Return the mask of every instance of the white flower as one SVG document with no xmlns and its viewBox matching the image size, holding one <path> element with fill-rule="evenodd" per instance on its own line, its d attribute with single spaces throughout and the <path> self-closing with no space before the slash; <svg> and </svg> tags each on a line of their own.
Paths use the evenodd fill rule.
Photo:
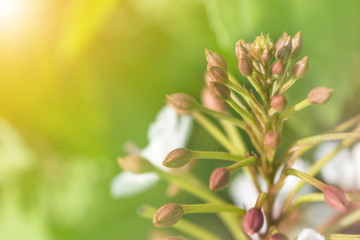
<svg viewBox="0 0 360 240">
<path fill-rule="evenodd" d="M 309 228 L 305 228 L 307 229 L 303 229 L 299 234 L 297 240 L 325 240 L 325 237 L 320 234 L 314 230 Z"/>
<path fill-rule="evenodd" d="M 345 190 L 360 190 L 360 174 L 359 176 L 360 168 L 360 143 L 357 143 L 352 149 L 346 148 L 342 150 L 333 158 L 322 168 L 321 173 L 326 183 L 338 185 L 340 187 Z M 321 159 L 333 150 L 335 149 L 339 142 L 325 142 L 319 146 L 315 154 L 316 159 Z"/>
<path fill-rule="evenodd" d="M 173 109 L 166 105 L 158 114 L 155 121 L 149 126 L 148 135 L 149 144 L 145 148 L 140 151 L 140 155 L 150 161 L 155 166 L 166 170 L 168 169 L 162 166 L 162 162 L 168 153 L 175 148 L 185 147 L 189 138 L 192 126 L 192 118 L 189 116 L 179 116 Z M 119 198 L 130 197 L 145 191 L 155 184 L 159 179 L 158 175 L 154 173 L 150 173 L 136 174 L 124 171 L 114 177 L 114 178 L 111 182 L 111 195 L 115 198 Z"/>
</svg>

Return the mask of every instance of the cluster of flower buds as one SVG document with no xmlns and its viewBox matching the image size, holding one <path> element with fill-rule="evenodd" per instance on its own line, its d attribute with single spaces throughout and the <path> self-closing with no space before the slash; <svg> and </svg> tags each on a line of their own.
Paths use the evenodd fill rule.
<svg viewBox="0 0 360 240">
<path fill-rule="evenodd" d="M 156 227 L 171 227 L 182 228 L 183 224 L 182 215 L 192 213 L 217 213 L 235 239 L 249 239 L 252 235 L 264 230 L 261 236 L 263 239 L 280 240 L 288 239 L 284 223 L 289 219 L 300 204 L 316 201 L 323 201 L 337 211 L 347 214 L 352 206 L 350 203 L 351 199 L 338 187 L 326 184 L 314 177 L 330 158 L 328 157 L 316 164 L 306 173 L 291 168 L 300 156 L 320 142 L 332 140 L 350 140 L 347 138 L 359 138 L 359 132 L 343 132 L 350 124 L 343 125 L 334 132 L 300 139 L 283 151 L 280 147 L 283 141 L 282 130 L 285 122 L 297 112 L 309 106 L 320 105 L 328 101 L 334 90 L 323 87 L 318 87 L 310 91 L 305 99 L 292 106 L 288 106 L 285 92 L 307 73 L 309 68 L 308 57 L 295 61 L 301 54 L 303 46 L 302 33 L 298 32 L 292 37 L 285 32 L 275 44 L 268 35 L 261 34 L 251 44 L 242 39 L 238 41 L 235 48 L 239 72 L 248 80 L 250 88 L 238 80 L 229 72 L 226 61 L 218 54 L 210 50 L 205 51 L 207 63 L 205 78 L 205 85 L 202 92 L 202 105 L 193 97 L 183 93 L 167 95 L 167 103 L 180 114 L 190 115 L 222 145 L 226 151 L 222 152 L 192 150 L 185 148 L 174 149 L 164 159 L 163 166 L 170 168 L 181 168 L 195 159 L 203 161 L 211 159 L 233 162 L 214 169 L 210 175 L 208 189 L 192 177 L 173 175 L 157 170 L 157 173 L 192 194 L 208 203 L 202 204 L 186 205 L 173 203 L 165 205 L 157 210 L 152 220 Z M 255 206 L 247 211 L 226 202 L 213 193 L 226 187 L 231 181 L 232 173 L 241 171 L 250 178 L 259 194 Z M 293 175 L 318 188 L 321 192 L 294 198 L 303 185 L 303 182 L 287 193 L 279 217 L 274 217 L 274 203 L 288 175 Z M 139 173 L 149 169 L 140 158 L 128 165 L 121 161 L 122 166 L 134 165 Z M 192 224 L 192 228 L 199 230 L 195 234 L 205 234 L 202 239 L 220 239 L 208 231 Z M 243 135 L 248 135 L 249 144 L 244 144 Z M 268 189 L 263 191 L 261 179 L 266 183 Z M 248 194 L 241 189 L 237 189 L 243 196 Z M 268 229 L 263 226 L 265 221 L 269 224 Z"/>
</svg>

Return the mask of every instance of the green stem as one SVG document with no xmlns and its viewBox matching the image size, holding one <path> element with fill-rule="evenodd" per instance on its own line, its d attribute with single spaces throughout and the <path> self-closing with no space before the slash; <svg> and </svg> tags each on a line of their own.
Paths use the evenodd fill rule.
<svg viewBox="0 0 360 240">
<path fill-rule="evenodd" d="M 241 86 L 235 85 L 230 82 L 229 82 L 225 84 L 236 92 L 241 95 L 241 97 L 249 104 L 253 102 L 255 107 L 259 112 L 264 113 L 264 111 L 261 105 L 258 101 L 257 99 L 253 99 L 250 94 L 246 89 Z"/>
<path fill-rule="evenodd" d="M 290 77 L 290 78 L 284 85 L 280 90 L 280 92 L 279 90 L 280 94 L 282 94 L 292 86 L 298 79 L 293 76 Z"/>
<path fill-rule="evenodd" d="M 246 146 L 244 141 L 237 128 L 232 124 L 224 120 L 220 120 L 220 124 L 222 125 L 230 140 L 230 141 L 234 146 L 241 154 L 242 155 L 244 155 L 246 151 Z"/>
<path fill-rule="evenodd" d="M 360 132 L 355 131 L 357 132 L 334 133 L 318 135 L 301 139 L 295 142 L 293 146 L 289 151 L 291 152 L 298 151 L 300 148 L 313 146 L 321 142 L 326 141 L 340 140 L 345 139 L 356 138 L 360 138 Z"/>
<path fill-rule="evenodd" d="M 209 159 L 228 160 L 232 161 L 236 161 L 236 162 L 244 160 L 244 156 L 240 155 L 236 155 L 228 152 L 222 152 L 204 151 L 196 151 L 192 150 L 192 154 L 193 158 Z"/>
<path fill-rule="evenodd" d="M 226 168 L 231 172 L 231 173 L 236 171 L 246 166 L 256 162 L 258 160 L 253 156 L 246 158 Z"/>
<path fill-rule="evenodd" d="M 202 114 L 197 112 L 193 112 L 192 115 L 197 122 L 204 128 L 206 129 L 208 133 L 212 135 L 218 142 L 220 144 L 227 150 L 234 153 L 243 153 L 235 147 L 234 146 L 218 127 L 214 124 Z"/>
<path fill-rule="evenodd" d="M 253 127 L 257 127 L 257 125 L 255 121 L 251 115 L 245 110 L 241 107 L 231 98 L 230 99 L 226 101 L 243 119 L 250 123 Z"/>
<path fill-rule="evenodd" d="M 295 169 L 290 168 L 285 171 L 286 176 L 287 175 L 292 175 L 297 177 L 305 181 L 315 187 L 322 191 L 326 188 L 327 185 L 319 180 L 313 177 L 308 175 L 308 174 L 302 172 Z"/>
<path fill-rule="evenodd" d="M 232 85 L 240 87 L 241 86 L 238 80 L 228 71 L 227 73 L 228 75 L 229 80 Z"/>
<path fill-rule="evenodd" d="M 188 235 L 200 240 L 205 239 L 214 240 L 218 240 L 222 239 L 206 229 L 202 227 L 184 219 L 180 219 L 175 225 L 171 226 L 173 228 Z M 154 214 L 155 214 L 156 210 L 154 207 L 147 205 L 142 205 L 138 210 L 139 215 L 143 217 L 148 219 L 152 219 Z"/>
<path fill-rule="evenodd" d="M 226 114 L 218 112 L 212 110 L 199 105 L 197 109 L 199 111 L 208 115 L 210 115 L 216 118 L 226 120 L 238 126 L 243 129 L 245 129 L 245 125 L 243 121 L 241 120 Z"/>
<path fill-rule="evenodd" d="M 280 119 L 285 120 L 286 120 L 292 116 L 292 115 L 301 110 L 311 105 L 313 105 L 308 101 L 307 97 L 306 99 L 287 109 L 280 114 Z"/>
<path fill-rule="evenodd" d="M 267 96 L 266 98 L 265 93 L 255 78 L 251 75 L 249 76 L 247 76 L 247 78 L 252 85 L 258 93 L 260 96 L 262 100 L 264 105 L 267 105 Z"/>
<path fill-rule="evenodd" d="M 261 209 L 266 199 L 267 195 L 267 194 L 262 192 L 262 194 L 261 192 L 257 199 L 257 201 L 255 205 L 255 207 Z"/>
<path fill-rule="evenodd" d="M 322 193 L 310 193 L 312 194 L 307 194 L 300 196 L 296 199 L 294 203 L 291 207 L 289 211 L 291 213 L 295 210 L 300 206 L 306 203 L 315 202 L 319 202 L 324 201 L 324 194 Z"/>
<path fill-rule="evenodd" d="M 154 167 L 153 171 L 166 180 L 175 184 L 184 190 L 203 200 L 207 202 L 220 203 L 224 203 L 226 202 L 219 198 L 204 186 L 198 182 L 193 178 L 189 176 L 186 177 L 186 179 L 182 177 L 172 174 L 166 172 Z"/>
<path fill-rule="evenodd" d="M 158 175 L 166 180 L 175 184 L 184 190 L 193 195 L 207 202 L 214 203 L 218 203 L 222 204 L 227 202 L 219 198 L 195 179 L 189 176 L 186 176 L 186 180 L 178 176 L 163 171 L 155 167 L 154 168 L 154 172 L 158 174 Z M 230 231 L 236 239 L 247 239 L 245 233 L 238 226 L 237 214 L 229 213 L 218 213 L 219 216 Z"/>
<path fill-rule="evenodd" d="M 233 205 L 227 204 L 180 204 L 184 211 L 184 214 L 203 213 L 208 213 L 227 212 L 234 212 L 239 214 L 243 216 L 246 214 L 246 211 L 237 207 Z"/>
</svg>

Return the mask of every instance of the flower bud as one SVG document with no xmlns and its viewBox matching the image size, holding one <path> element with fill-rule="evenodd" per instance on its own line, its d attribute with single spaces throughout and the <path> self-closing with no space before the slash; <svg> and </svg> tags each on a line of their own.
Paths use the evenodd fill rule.
<svg viewBox="0 0 360 240">
<path fill-rule="evenodd" d="M 225 113 L 226 111 L 226 106 L 225 102 L 219 100 L 214 97 L 213 96 L 208 88 L 203 88 L 201 96 L 202 99 L 202 103 L 205 107 L 215 111 Z"/>
<path fill-rule="evenodd" d="M 120 167 L 124 170 L 134 173 L 143 173 L 151 171 L 153 168 L 153 167 L 150 163 L 150 162 L 138 155 L 129 155 L 123 158 L 118 158 L 118 163 Z"/>
<path fill-rule="evenodd" d="M 274 44 L 271 39 L 269 35 L 270 34 L 264 35 L 262 32 L 260 35 L 255 38 L 254 42 L 249 45 L 250 55 L 258 60 L 260 60 L 265 63 L 269 63 L 268 62 L 272 57 L 274 53 Z"/>
<path fill-rule="evenodd" d="M 281 111 L 286 107 L 287 103 L 287 102 L 286 98 L 282 95 L 276 95 L 272 97 L 271 102 L 271 104 L 270 102 L 272 108 L 280 112 Z"/>
<path fill-rule="evenodd" d="M 206 49 L 205 48 L 205 53 L 207 61 L 210 66 L 214 66 L 219 67 L 225 70 L 227 69 L 227 64 L 224 58 L 223 58 L 218 54 L 210 50 Z"/>
<path fill-rule="evenodd" d="M 252 61 L 247 55 L 243 54 L 241 54 L 238 63 L 238 67 L 242 75 L 246 76 L 250 76 L 252 74 L 253 70 L 253 65 Z"/>
<path fill-rule="evenodd" d="M 325 200 L 328 205 L 332 208 L 338 211 L 343 212 L 347 212 L 349 208 L 350 204 L 346 197 L 345 196 L 343 191 L 337 187 L 332 185 L 328 185 L 323 192 L 324 194 Z"/>
<path fill-rule="evenodd" d="M 325 103 L 325 102 L 329 100 L 333 91 L 333 89 L 331 89 L 324 87 L 317 87 L 312 90 L 311 90 L 307 96 L 308 101 L 312 104 L 316 105 L 320 105 Z"/>
<path fill-rule="evenodd" d="M 187 164 L 192 158 L 192 151 L 189 150 L 185 148 L 179 148 L 170 152 L 166 157 L 162 164 L 162 165 L 167 167 L 170 168 L 178 168 L 183 166 Z"/>
<path fill-rule="evenodd" d="M 269 240 L 289 240 L 289 238 L 285 235 L 281 233 L 277 233 L 273 235 L 272 235 Z"/>
<path fill-rule="evenodd" d="M 246 233 L 250 235 L 251 235 L 260 231 L 263 225 L 264 221 L 264 217 L 262 212 L 261 209 L 257 208 L 252 208 L 246 212 L 246 214 L 243 220 L 243 228 Z"/>
<path fill-rule="evenodd" d="M 292 52 L 291 54 L 292 58 L 297 58 L 300 54 L 302 50 L 303 46 L 302 34 L 300 30 L 293 38 L 292 41 Z"/>
<path fill-rule="evenodd" d="M 221 167 L 220 168 L 216 168 L 211 174 L 209 184 L 209 188 L 213 191 L 218 191 L 225 187 L 229 182 L 230 180 L 230 172 L 227 168 Z"/>
<path fill-rule="evenodd" d="M 279 77 L 284 73 L 285 67 L 282 61 L 280 60 L 276 61 L 272 66 L 272 72 L 273 76 L 278 77 Z"/>
<path fill-rule="evenodd" d="M 216 66 L 212 66 L 208 65 L 207 68 L 207 70 L 208 74 L 213 81 L 218 82 L 227 82 L 228 80 L 228 75 L 226 71 L 222 68 Z"/>
<path fill-rule="evenodd" d="M 231 92 L 229 88 L 225 85 L 223 83 L 217 82 L 210 82 L 209 85 L 209 90 L 213 97 L 221 101 L 227 100 L 230 98 Z"/>
<path fill-rule="evenodd" d="M 263 51 L 262 55 L 261 56 L 261 61 L 265 63 L 270 63 L 268 62 L 272 59 L 274 51 L 270 49 L 266 48 Z"/>
<path fill-rule="evenodd" d="M 299 61 L 294 65 L 292 69 L 292 73 L 293 75 L 296 79 L 301 78 L 305 76 L 309 69 L 308 57 L 306 55 L 304 58 Z"/>
<path fill-rule="evenodd" d="M 184 211 L 180 204 L 173 203 L 169 203 L 159 208 L 156 212 L 153 217 L 153 223 L 155 227 L 162 228 L 170 227 L 178 222 L 184 214 Z"/>
<path fill-rule="evenodd" d="M 282 141 L 282 137 L 281 136 L 278 132 L 274 130 L 269 130 L 271 131 L 266 132 L 264 141 L 266 146 L 267 146 L 272 149 L 277 149 L 279 145 L 280 145 Z"/>
<path fill-rule="evenodd" d="M 287 33 L 288 32 L 283 32 L 282 36 L 279 38 L 276 44 L 276 52 L 278 52 L 282 46 L 283 46 L 285 41 L 286 41 L 289 36 Z"/>
<path fill-rule="evenodd" d="M 180 114 L 182 114 L 186 113 L 195 109 L 198 104 L 196 100 L 191 96 L 187 94 L 181 93 L 174 93 L 176 94 L 167 95 L 167 103 Z"/>
<path fill-rule="evenodd" d="M 248 53 L 247 46 L 248 48 L 248 43 L 243 39 L 239 40 L 236 44 L 235 53 L 236 53 L 236 57 L 239 59 L 242 54 L 243 54 L 247 55 Z"/>
<path fill-rule="evenodd" d="M 279 49 L 276 53 L 277 60 L 278 59 L 283 60 L 285 62 L 287 61 L 291 53 L 292 49 L 291 41 L 291 37 L 289 35 L 282 43 L 282 44 Z"/>
</svg>

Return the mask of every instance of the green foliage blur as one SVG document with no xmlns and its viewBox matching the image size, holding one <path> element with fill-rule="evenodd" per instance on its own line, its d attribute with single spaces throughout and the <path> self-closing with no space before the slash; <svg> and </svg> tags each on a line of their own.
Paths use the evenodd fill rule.
<svg viewBox="0 0 360 240">
<path fill-rule="evenodd" d="M 341 1 L 313 0 L 141 0 L 26 0 L 0 0 L 0 231 L 1 239 L 11 240 L 24 239 L 43 240 L 148 239 L 155 229 L 150 221 L 140 218 L 135 209 L 143 203 L 150 203 L 157 207 L 172 201 L 193 202 L 197 200 L 183 193 L 173 199 L 165 196 L 166 182 L 161 182 L 142 195 L 127 199 L 111 199 L 109 189 L 110 181 L 119 171 L 115 157 L 124 155 L 123 144 L 129 140 L 141 147 L 146 146 L 147 127 L 165 102 L 165 93 L 185 92 L 199 98 L 206 64 L 204 53 L 205 47 L 217 52 L 226 58 L 232 72 L 244 81 L 238 72 L 234 49 L 236 41 L 242 38 L 251 42 L 260 32 L 269 33 L 275 42 L 284 30 L 293 35 L 299 30 L 303 32 L 304 46 L 302 56 L 309 55 L 310 67 L 309 74 L 287 93 L 290 105 L 302 100 L 313 87 L 324 86 L 335 89 L 333 97 L 325 106 L 306 109 L 289 122 L 285 137 L 299 137 L 322 132 L 360 111 L 360 2 L 356 0 Z M 201 149 L 220 148 L 196 125 L 189 147 Z M 205 183 L 212 167 L 203 165 L 195 170 Z M 199 224 L 216 223 L 216 219 L 211 216 Z"/>
</svg>

